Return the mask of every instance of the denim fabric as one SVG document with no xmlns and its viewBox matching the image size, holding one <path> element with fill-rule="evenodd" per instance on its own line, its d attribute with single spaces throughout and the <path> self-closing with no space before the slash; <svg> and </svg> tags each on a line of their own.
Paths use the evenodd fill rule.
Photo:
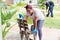
<svg viewBox="0 0 60 40">
<path fill-rule="evenodd" d="M 51 17 L 53 17 L 53 7 L 52 4 L 49 8 L 47 16 L 48 17 L 51 12 Z"/>
<path fill-rule="evenodd" d="M 39 40 L 42 40 L 42 27 L 44 23 L 44 20 L 38 20 L 37 25 L 38 32 Z"/>
</svg>

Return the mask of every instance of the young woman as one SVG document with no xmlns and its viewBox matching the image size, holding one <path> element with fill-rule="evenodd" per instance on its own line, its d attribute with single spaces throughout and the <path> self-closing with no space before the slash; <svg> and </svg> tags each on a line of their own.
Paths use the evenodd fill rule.
<svg viewBox="0 0 60 40">
<path fill-rule="evenodd" d="M 44 22 L 44 18 L 45 19 L 43 14 L 39 9 L 35 8 L 34 8 L 30 5 L 28 5 L 24 8 L 26 8 L 26 13 L 27 11 L 25 18 L 25 20 L 27 20 L 29 16 L 30 17 L 33 19 L 35 29 L 38 29 L 39 40 L 42 40 L 42 27 Z"/>
</svg>

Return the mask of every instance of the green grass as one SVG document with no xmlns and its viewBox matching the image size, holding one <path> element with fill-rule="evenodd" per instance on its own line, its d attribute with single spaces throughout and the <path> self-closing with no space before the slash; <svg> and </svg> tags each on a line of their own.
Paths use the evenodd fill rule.
<svg viewBox="0 0 60 40">
<path fill-rule="evenodd" d="M 29 16 L 28 21 L 28 23 L 31 24 L 33 23 L 33 21 Z"/>
<path fill-rule="evenodd" d="M 60 30 L 60 14 L 58 13 L 59 14 L 55 13 L 54 16 L 54 18 L 49 17 L 45 19 L 45 23 L 43 24 L 47 27 L 54 28 L 59 28 Z"/>
<path fill-rule="evenodd" d="M 60 6 L 54 6 L 54 10 L 59 11 L 60 11 Z"/>
</svg>

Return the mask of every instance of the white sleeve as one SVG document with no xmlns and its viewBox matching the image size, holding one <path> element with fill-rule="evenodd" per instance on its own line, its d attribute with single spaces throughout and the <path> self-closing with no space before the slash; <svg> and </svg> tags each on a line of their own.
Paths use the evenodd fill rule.
<svg viewBox="0 0 60 40">
<path fill-rule="evenodd" d="M 36 12 L 35 11 L 34 16 L 38 16 L 38 12 Z"/>
</svg>

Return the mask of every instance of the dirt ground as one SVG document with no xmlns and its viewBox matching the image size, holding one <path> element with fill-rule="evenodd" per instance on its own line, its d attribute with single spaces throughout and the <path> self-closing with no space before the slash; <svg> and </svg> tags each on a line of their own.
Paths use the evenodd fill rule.
<svg viewBox="0 0 60 40">
<path fill-rule="evenodd" d="M 42 40 L 60 40 L 59 37 L 60 39 L 60 30 L 59 29 L 49 28 L 43 27 L 42 31 L 43 29 L 43 35 Z M 5 40 L 20 40 L 19 29 L 18 24 L 13 27 L 12 28 L 6 36 Z M 39 40 L 38 35 L 36 39 Z M 30 25 L 29 24 L 29 26 L 30 26 Z"/>
</svg>

